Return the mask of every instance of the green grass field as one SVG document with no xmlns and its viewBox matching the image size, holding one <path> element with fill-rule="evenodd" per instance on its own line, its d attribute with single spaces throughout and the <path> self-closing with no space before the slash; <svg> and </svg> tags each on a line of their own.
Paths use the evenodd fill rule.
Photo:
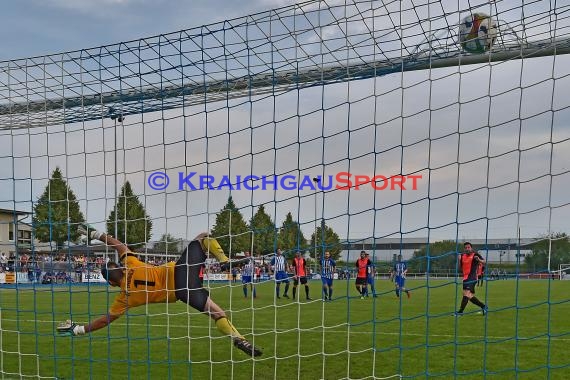
<svg viewBox="0 0 570 380">
<path fill-rule="evenodd" d="M 114 296 L 105 286 L 81 287 L 0 289 L 1 330 L 0 353 L 0 378 L 8 379 L 26 376 L 56 377 L 60 379 L 144 379 L 227 379 L 319 379 L 407 377 L 415 378 L 510 379 L 570 379 L 570 360 L 567 355 L 570 329 L 569 283 L 562 281 L 533 280 L 488 282 L 484 288 L 476 288 L 480 299 L 488 301 L 490 312 L 486 317 L 476 313 L 479 309 L 470 303 L 465 312 L 473 312 L 456 319 L 452 314 L 461 296 L 454 282 L 441 280 L 427 282 L 423 280 L 407 281 L 413 292 L 412 299 L 397 299 L 388 280 L 376 282 L 381 296 L 362 300 L 358 298 L 352 282 L 335 281 L 335 301 L 328 303 L 320 302 L 320 281 L 311 282 L 311 296 L 318 300 L 307 303 L 282 299 L 275 303 L 272 282 L 258 285 L 258 300 L 245 299 L 240 286 L 231 287 L 216 285 L 211 289 L 213 300 L 228 310 L 235 325 L 250 338 L 255 333 L 255 344 L 263 348 L 264 355 L 254 360 L 232 347 L 230 340 L 220 335 L 208 318 L 198 314 L 181 303 L 152 305 L 134 310 L 105 329 L 88 336 L 71 338 L 54 336 L 56 323 L 72 316 L 75 321 L 84 322 L 103 313 Z"/>
</svg>

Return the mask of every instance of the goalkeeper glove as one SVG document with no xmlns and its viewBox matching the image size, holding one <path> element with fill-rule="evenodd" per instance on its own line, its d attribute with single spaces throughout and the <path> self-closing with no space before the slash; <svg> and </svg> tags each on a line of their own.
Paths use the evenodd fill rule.
<svg viewBox="0 0 570 380">
<path fill-rule="evenodd" d="M 60 336 L 72 336 L 83 335 L 87 332 L 85 332 L 85 327 L 77 324 L 71 321 L 72 320 L 67 320 L 67 321 L 60 323 L 57 328 L 57 331 Z"/>
<path fill-rule="evenodd" d="M 86 223 L 82 223 L 78 225 L 77 231 L 81 234 L 88 236 L 90 240 L 99 240 L 99 239 L 103 233 L 98 231 L 93 227 Z"/>
</svg>

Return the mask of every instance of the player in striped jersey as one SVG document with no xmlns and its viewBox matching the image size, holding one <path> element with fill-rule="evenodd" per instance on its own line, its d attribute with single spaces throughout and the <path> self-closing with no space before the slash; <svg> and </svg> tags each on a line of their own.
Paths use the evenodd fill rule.
<svg viewBox="0 0 570 380">
<path fill-rule="evenodd" d="M 402 255 L 398 255 L 398 261 L 394 264 L 393 269 L 393 275 L 395 276 L 394 280 L 396 288 L 395 291 L 397 297 L 400 297 L 402 291 L 405 291 L 408 298 L 410 298 L 411 294 L 409 290 L 405 288 L 405 282 L 408 269 L 406 262 L 402 260 Z"/>
<path fill-rule="evenodd" d="M 244 263 L 242 267 L 242 280 L 244 297 L 247 298 L 247 292 L 248 284 L 250 285 L 253 298 L 256 298 L 256 291 L 255 286 L 253 283 L 253 276 L 255 268 L 255 263 L 249 252 L 245 252 L 245 256 Z"/>
<path fill-rule="evenodd" d="M 280 300 L 280 285 L 282 282 L 285 283 L 285 289 L 283 295 L 284 298 L 289 298 L 288 294 L 289 284 L 289 279 L 287 273 L 287 262 L 280 249 L 277 249 L 276 255 L 271 259 L 271 265 L 273 270 L 276 283 L 276 298 Z"/>
<path fill-rule="evenodd" d="M 336 270 L 336 263 L 331 257 L 330 252 L 327 251 L 321 261 L 321 275 L 322 287 L 323 301 L 332 301 L 333 285 L 333 277 Z"/>
<path fill-rule="evenodd" d="M 367 272 L 368 276 L 367 277 L 367 284 L 370 285 L 370 288 L 372 292 L 373 297 L 377 297 L 375 289 L 375 280 L 376 272 L 374 263 L 371 260 Z M 366 287 L 365 290 L 365 297 L 369 297 L 368 287 Z M 370 253 L 366 252 L 366 257 L 369 258 L 369 254 Z"/>
</svg>

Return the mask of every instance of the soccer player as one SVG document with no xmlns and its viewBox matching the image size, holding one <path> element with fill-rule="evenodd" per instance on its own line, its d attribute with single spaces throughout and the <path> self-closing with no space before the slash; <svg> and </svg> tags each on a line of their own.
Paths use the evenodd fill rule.
<svg viewBox="0 0 570 380">
<path fill-rule="evenodd" d="M 408 269 L 406 262 L 402 260 L 402 256 L 401 253 L 398 257 L 398 261 L 394 264 L 393 268 L 395 287 L 396 297 L 400 297 L 402 291 L 405 291 L 408 298 L 410 298 L 411 294 L 409 290 L 405 288 L 405 282 Z"/>
<path fill-rule="evenodd" d="M 307 283 L 307 264 L 305 259 L 301 256 L 301 252 L 297 251 L 295 256 L 292 261 L 293 268 L 294 272 L 293 291 L 293 299 L 296 300 L 296 290 L 299 282 L 306 287 L 305 288 L 306 300 L 311 300 L 309 293 L 309 287 Z"/>
<path fill-rule="evenodd" d="M 368 273 L 370 269 L 371 263 L 367 256 L 365 251 L 361 251 L 360 258 L 356 260 L 357 275 L 355 284 L 357 289 L 360 294 L 360 298 L 364 300 L 367 289 L 367 285 Z"/>
<path fill-rule="evenodd" d="M 333 285 L 333 277 L 336 270 L 336 263 L 331 257 L 330 252 L 326 251 L 321 261 L 321 273 L 322 289 L 323 301 L 332 301 Z"/>
<path fill-rule="evenodd" d="M 475 295 L 475 287 L 477 280 L 477 270 L 479 263 L 485 263 L 484 258 L 477 252 L 473 250 L 470 242 L 464 242 L 464 252 L 459 257 L 459 265 L 463 273 L 463 295 L 460 308 L 455 314 L 458 316 L 462 315 L 464 310 L 468 303 L 470 301 L 481 308 L 483 315 L 485 315 L 488 309 L 486 305 L 481 302 Z"/>
<path fill-rule="evenodd" d="M 108 262 L 102 269 L 102 275 L 111 286 L 120 287 L 121 291 L 116 297 L 107 314 L 96 319 L 85 325 L 79 325 L 69 320 L 59 325 L 57 329 L 61 335 L 83 335 L 103 328 L 122 316 L 128 309 L 150 303 L 160 303 L 181 301 L 214 319 L 217 328 L 221 333 L 232 338 L 235 347 L 252 356 L 259 356 L 263 353 L 256 348 L 240 334 L 227 317 L 223 309 L 211 299 L 207 290 L 203 288 L 200 273 L 205 264 L 206 256 L 205 252 L 210 252 L 222 265 L 228 264 L 229 260 L 216 240 L 208 237 L 206 232 L 198 235 L 187 247 L 177 262 L 171 262 L 161 266 L 150 265 L 142 262 L 130 250 L 127 246 L 110 235 L 96 230 L 87 224 L 79 226 L 78 231 L 93 240 L 99 240 L 114 248 L 119 255 L 120 263 Z"/>
<path fill-rule="evenodd" d="M 255 263 L 253 258 L 251 257 L 250 252 L 245 252 L 245 262 L 242 269 L 242 280 L 244 297 L 247 298 L 247 293 L 248 283 L 250 286 L 253 298 L 256 298 L 256 291 L 255 286 L 253 282 L 253 276 L 255 268 Z"/>
<path fill-rule="evenodd" d="M 373 295 L 373 297 L 377 297 L 375 290 L 375 265 L 370 261 L 369 267 L 367 271 L 367 285 L 369 285 Z M 366 287 L 365 290 L 365 296 L 367 297 L 369 296 L 368 287 Z M 365 253 L 366 257 L 369 258 L 369 253 Z"/>
<path fill-rule="evenodd" d="M 287 262 L 280 249 L 277 249 L 276 255 L 271 259 L 271 266 L 272 266 L 276 283 L 276 298 L 280 300 L 280 285 L 282 282 L 285 283 L 285 288 L 283 296 L 285 298 L 289 298 L 288 294 L 289 284 L 289 279 L 286 271 L 287 267 Z"/>
</svg>

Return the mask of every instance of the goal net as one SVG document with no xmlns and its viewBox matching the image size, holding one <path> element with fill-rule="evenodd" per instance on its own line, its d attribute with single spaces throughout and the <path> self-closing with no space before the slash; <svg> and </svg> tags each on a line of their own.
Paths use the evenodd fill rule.
<svg viewBox="0 0 570 380">
<path fill-rule="evenodd" d="M 566 355 L 568 293 L 552 279 L 520 274 L 558 269 L 564 274 L 569 215 L 570 155 L 570 5 L 562 1 L 332 0 L 304 2 L 244 17 L 129 42 L 0 63 L 0 378 L 28 378 L 365 379 L 438 376 L 444 378 L 565 377 L 570 363 Z M 222 308 L 237 330 L 264 353 L 254 359 L 236 348 L 212 318 L 183 303 L 155 303 L 147 280 L 148 300 L 105 327 L 84 336 L 58 336 L 57 325 L 66 319 L 84 325 L 105 316 L 122 290 L 107 284 L 100 270 L 120 258 L 114 248 L 86 238 L 76 230 L 83 221 L 118 238 L 147 265 L 160 266 L 178 259 L 195 236 L 208 230 L 233 262 L 227 269 L 209 252 L 200 276 L 213 301 Z M 468 240 L 487 262 L 475 295 L 489 308 L 485 315 L 471 302 L 460 319 L 455 313 L 462 301 L 462 270 L 456 259 Z M 294 276 L 294 256 L 306 259 L 306 276 Z M 286 259 L 284 282 L 274 281 L 281 257 Z M 546 236 L 556 247 L 545 250 L 534 239 Z"/>
</svg>

